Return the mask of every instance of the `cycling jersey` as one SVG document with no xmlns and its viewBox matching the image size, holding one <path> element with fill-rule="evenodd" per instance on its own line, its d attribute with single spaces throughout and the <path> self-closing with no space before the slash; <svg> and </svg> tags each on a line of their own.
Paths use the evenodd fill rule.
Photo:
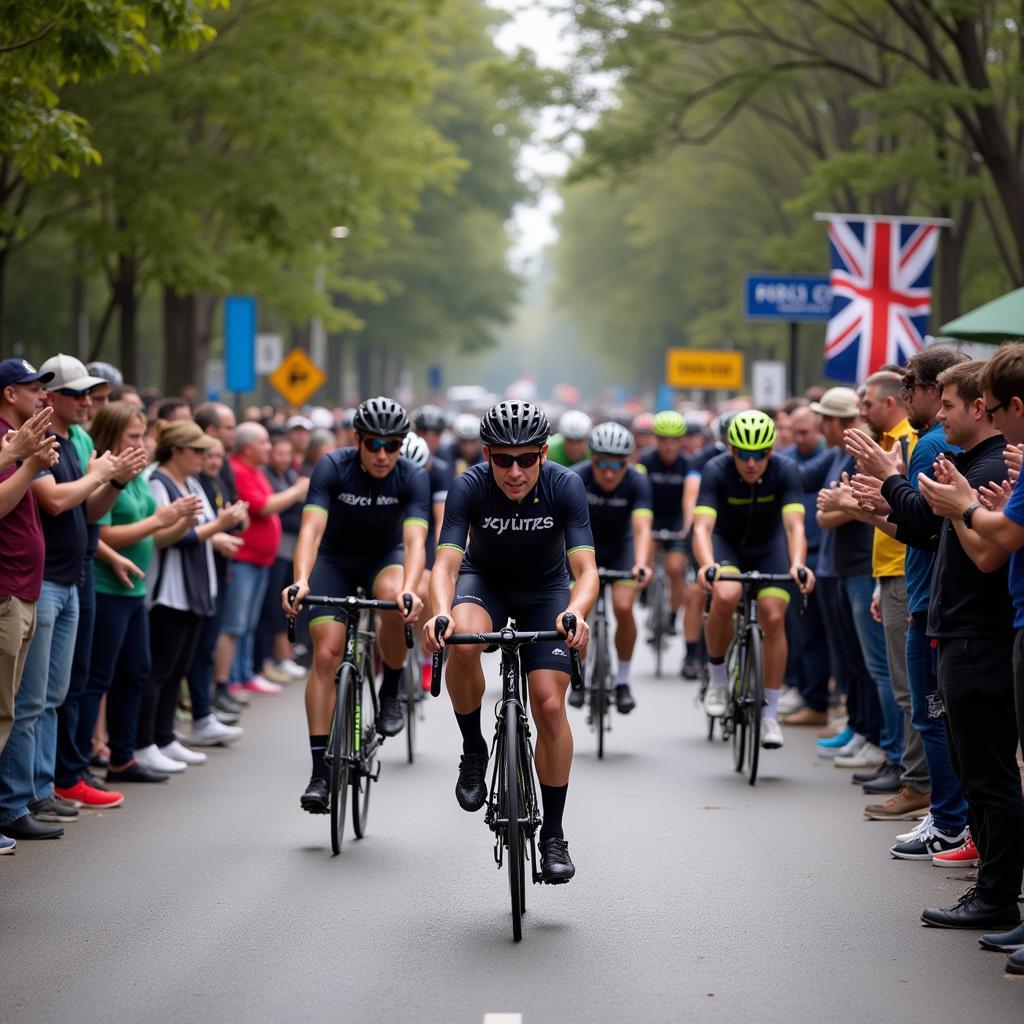
<svg viewBox="0 0 1024 1024">
<path fill-rule="evenodd" d="M 511 501 L 494 482 L 489 464 L 474 466 L 453 481 L 448 492 L 438 549 L 452 548 L 466 553 L 459 573 L 484 576 L 492 583 L 511 590 L 527 590 L 567 585 L 566 555 L 578 550 L 594 550 L 586 495 L 582 480 L 570 470 L 545 460 L 542 464 L 537 485 L 521 503 Z"/>
<path fill-rule="evenodd" d="M 726 452 L 708 461 L 704 469 L 694 515 L 707 514 L 715 517 L 714 531 L 737 549 L 759 548 L 766 546 L 783 530 L 782 513 L 789 511 L 804 512 L 802 483 L 798 468 L 790 461 L 777 456 L 770 456 L 763 476 L 751 486 L 739 475 L 731 453 Z"/>
<path fill-rule="evenodd" d="M 725 450 L 713 443 L 704 447 L 697 453 L 690 457 L 687 475 L 691 477 L 695 476 L 700 477 L 707 463 L 720 454 Z"/>
<path fill-rule="evenodd" d="M 619 569 L 623 549 L 633 552 L 632 518 L 634 514 L 652 516 L 651 485 L 646 475 L 632 467 L 628 468 L 622 481 L 610 492 L 604 490 L 595 479 L 592 463 L 588 461 L 574 465 L 573 470 L 583 480 L 589 506 L 590 521 L 599 567 Z"/>
<path fill-rule="evenodd" d="M 689 460 L 682 453 L 671 463 L 665 464 L 656 447 L 642 454 L 639 463 L 646 471 L 651 484 L 653 515 L 656 529 L 678 530 L 682 529 L 682 501 L 684 484 L 689 467 Z"/>
<path fill-rule="evenodd" d="M 434 514 L 434 505 L 439 504 L 444 504 L 447 496 L 447 492 L 453 478 L 452 468 L 446 462 L 436 457 L 432 457 L 427 467 L 427 471 L 430 485 L 430 499 L 426 545 L 426 559 L 425 568 L 429 570 L 433 568 L 436 554 L 436 524 Z"/>
<path fill-rule="evenodd" d="M 427 473 L 408 459 L 400 457 L 388 477 L 378 480 L 368 473 L 361 464 L 358 449 L 343 449 L 326 454 L 319 459 L 312 474 L 305 509 L 313 508 L 327 514 L 327 521 L 320 548 L 320 555 L 328 557 L 356 556 L 363 559 L 390 551 L 403 544 L 403 525 L 415 522 L 427 529 L 430 512 L 430 486 Z"/>
</svg>

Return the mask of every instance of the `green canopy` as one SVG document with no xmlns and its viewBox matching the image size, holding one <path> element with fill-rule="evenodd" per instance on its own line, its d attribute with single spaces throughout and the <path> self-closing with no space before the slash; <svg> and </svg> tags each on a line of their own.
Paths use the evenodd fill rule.
<svg viewBox="0 0 1024 1024">
<path fill-rule="evenodd" d="M 1024 287 L 992 301 L 942 326 L 940 332 L 943 336 L 995 343 L 1012 339 L 1024 338 Z"/>
</svg>

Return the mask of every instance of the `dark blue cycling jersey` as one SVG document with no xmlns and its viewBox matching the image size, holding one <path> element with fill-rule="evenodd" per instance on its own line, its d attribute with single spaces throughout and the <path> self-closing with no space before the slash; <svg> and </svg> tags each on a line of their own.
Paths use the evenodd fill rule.
<svg viewBox="0 0 1024 1024">
<path fill-rule="evenodd" d="M 377 480 L 362 467 L 358 449 L 339 449 L 321 457 L 314 468 L 305 506 L 327 513 L 328 518 L 319 553 L 327 557 L 356 556 L 362 558 L 385 552 L 402 545 L 404 523 L 417 522 L 427 529 L 430 512 L 430 486 L 427 473 L 407 458 L 399 458 L 393 470 L 383 480 Z"/>
<path fill-rule="evenodd" d="M 682 509 L 683 488 L 690 464 L 686 456 L 681 454 L 671 463 L 665 463 L 660 456 L 658 449 L 654 447 L 642 455 L 638 464 L 644 467 L 651 484 L 652 494 L 652 507 L 656 528 L 677 530 L 681 529 L 683 516 Z"/>
<path fill-rule="evenodd" d="M 430 484 L 430 503 L 428 519 L 428 530 L 426 544 L 426 569 L 432 569 L 436 553 L 436 523 L 434 513 L 434 505 L 445 503 L 448 489 L 454 476 L 453 472 L 448 463 L 436 457 L 432 457 L 427 467 L 427 471 Z"/>
<path fill-rule="evenodd" d="M 688 476 L 701 476 L 704 468 L 710 460 L 723 453 L 724 449 L 713 443 L 707 445 L 689 459 Z"/>
<path fill-rule="evenodd" d="M 755 484 L 750 485 L 738 474 L 731 452 L 725 452 L 710 460 L 703 470 L 695 515 L 708 514 L 715 516 L 714 533 L 722 536 L 733 545 L 740 548 L 764 546 L 783 530 L 782 513 L 790 510 L 804 512 L 802 482 L 798 468 L 792 461 L 775 455 L 769 457 L 764 474 Z"/>
<path fill-rule="evenodd" d="M 592 463 L 588 460 L 571 467 L 582 479 L 587 494 L 591 528 L 595 545 L 599 554 L 599 563 L 603 565 L 600 554 L 617 550 L 625 544 L 632 542 L 632 516 L 636 513 L 652 515 L 651 484 L 646 475 L 632 467 L 628 468 L 622 481 L 611 492 L 605 491 L 595 479 Z"/>
<path fill-rule="evenodd" d="M 438 549 L 452 548 L 465 552 L 460 574 L 477 574 L 504 588 L 518 591 L 567 585 L 566 555 L 581 549 L 594 550 L 586 495 L 582 481 L 574 471 L 544 460 L 537 485 L 521 503 L 513 502 L 496 486 L 488 463 L 473 466 L 454 480 L 449 488 Z"/>
</svg>

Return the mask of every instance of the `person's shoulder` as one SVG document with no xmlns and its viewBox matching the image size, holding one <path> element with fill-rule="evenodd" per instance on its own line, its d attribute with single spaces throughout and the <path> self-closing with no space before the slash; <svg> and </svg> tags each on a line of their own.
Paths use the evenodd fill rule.
<svg viewBox="0 0 1024 1024">
<path fill-rule="evenodd" d="M 587 482 L 593 477 L 592 465 L 588 458 L 576 463 L 570 467 L 571 471 L 575 473 Z"/>
<path fill-rule="evenodd" d="M 732 456 L 730 452 L 726 451 L 717 454 L 708 459 L 703 468 L 705 476 L 709 476 L 718 473 L 724 472 L 726 468 L 732 464 Z"/>
</svg>

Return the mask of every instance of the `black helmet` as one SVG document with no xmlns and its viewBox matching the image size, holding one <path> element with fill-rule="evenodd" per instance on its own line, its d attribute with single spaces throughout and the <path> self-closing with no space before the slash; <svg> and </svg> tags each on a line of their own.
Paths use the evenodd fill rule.
<svg viewBox="0 0 1024 1024">
<path fill-rule="evenodd" d="M 541 445 L 546 442 L 550 433 L 550 426 L 546 413 L 531 403 L 515 400 L 501 402 L 494 406 L 486 413 L 481 422 L 480 435 L 481 443 L 490 447 L 514 447 L 536 444 Z"/>
<path fill-rule="evenodd" d="M 437 405 L 427 404 L 413 411 L 413 421 L 417 431 L 427 430 L 437 432 L 441 432 L 446 428 L 448 421 L 445 411 Z"/>
<path fill-rule="evenodd" d="M 392 399 L 381 396 L 364 401 L 357 409 L 353 421 L 353 427 L 359 434 L 381 436 L 405 435 L 409 432 L 410 424 L 408 415 L 403 407 Z"/>
</svg>

